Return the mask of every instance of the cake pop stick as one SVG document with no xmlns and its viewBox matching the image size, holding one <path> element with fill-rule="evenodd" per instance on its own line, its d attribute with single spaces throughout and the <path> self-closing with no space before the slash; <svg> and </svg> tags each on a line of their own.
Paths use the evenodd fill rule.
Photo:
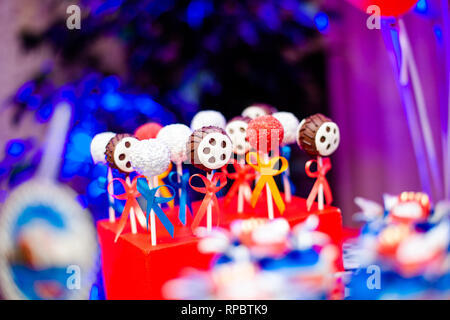
<svg viewBox="0 0 450 320">
<path fill-rule="evenodd" d="M 281 153 L 289 162 L 291 151 L 289 145 L 296 143 L 297 129 L 299 124 L 299 120 L 292 113 L 288 112 L 275 112 L 272 116 L 276 118 L 282 124 L 284 131 L 284 135 L 283 140 L 281 146 Z M 292 198 L 291 187 L 291 183 L 289 178 L 290 174 L 289 166 L 288 168 L 282 175 L 284 189 L 285 199 L 286 203 L 290 203 Z"/>
<path fill-rule="evenodd" d="M 168 169 L 164 172 L 157 176 L 157 186 L 161 186 L 161 189 L 160 187 L 159 191 L 163 197 L 169 197 L 171 196 L 171 192 L 170 191 L 165 185 L 164 179 L 168 177 L 172 171 L 173 167 L 172 163 L 170 163 Z M 167 204 L 171 209 L 174 208 L 174 200 L 171 201 L 167 203 Z"/>
<path fill-rule="evenodd" d="M 234 187 L 238 182 L 238 213 L 243 213 L 244 207 L 244 195 L 246 184 L 247 179 L 243 180 L 241 179 L 246 177 L 244 171 L 248 171 L 245 168 L 245 154 L 250 150 L 250 146 L 246 137 L 247 128 L 249 123 L 251 119 L 247 117 L 236 117 L 229 121 L 225 129 L 233 144 L 233 151 L 236 155 L 237 160 L 236 161 L 238 166 L 234 165 L 236 173 L 234 178 L 232 178 L 237 180 L 228 193 L 226 203 L 230 201 L 227 200 L 231 200 L 228 195 L 232 196 L 235 192 Z M 231 176 L 226 172 L 227 176 Z M 240 166 L 241 168 L 237 167 Z"/>
<path fill-rule="evenodd" d="M 137 207 L 131 207 L 130 210 L 130 220 L 131 230 L 133 234 L 136 234 L 137 232 L 136 220 L 135 213 L 135 208 Z M 126 182 L 128 186 L 132 186 L 129 175 L 127 175 L 126 178 Z"/>
<path fill-rule="evenodd" d="M 130 182 L 129 174 L 134 171 L 131 165 L 130 158 L 131 148 L 139 141 L 130 134 L 117 134 L 107 144 L 105 153 L 107 162 L 109 163 L 111 167 L 116 169 L 126 174 L 126 183 L 128 188 L 132 188 L 134 184 Z M 136 221 L 136 215 L 138 215 L 139 222 L 141 226 L 145 227 L 146 223 L 145 217 L 139 207 L 139 206 L 132 205 L 129 209 L 129 214 L 132 234 L 137 234 Z M 124 208 L 122 215 L 128 215 Z M 112 183 L 110 183 L 111 187 Z"/>
<path fill-rule="evenodd" d="M 175 189 L 180 191 L 179 206 L 179 219 L 182 224 L 186 226 L 186 212 L 189 208 L 191 216 L 193 212 L 190 198 L 188 196 L 188 189 L 187 187 L 189 183 L 189 173 L 186 169 L 179 180 L 178 172 L 171 172 L 168 178 L 170 183 Z"/>
<path fill-rule="evenodd" d="M 108 192 L 112 194 L 115 199 L 126 200 L 125 205 L 118 223 L 115 239 L 115 243 L 124 229 L 126 224 L 129 217 L 132 233 L 133 234 L 137 234 L 136 226 L 136 222 L 134 214 L 139 206 L 137 199 L 140 195 L 136 187 L 139 176 L 134 178 L 132 182 L 127 174 L 126 181 L 120 178 L 116 178 L 112 180 L 108 186 Z M 115 194 L 112 188 L 113 184 L 115 181 L 119 182 L 122 186 L 125 192 L 121 194 Z"/>
<path fill-rule="evenodd" d="M 225 197 L 225 201 L 224 202 L 226 206 L 230 203 L 237 192 L 238 192 L 238 209 L 238 213 L 243 213 L 245 192 L 246 188 L 250 188 L 249 183 L 250 181 L 254 180 L 255 176 L 254 169 L 249 165 L 241 164 L 236 160 L 234 158 L 232 162 L 235 172 L 229 173 L 225 165 L 222 170 L 225 175 L 230 179 L 235 180 L 233 184 Z M 249 198 L 248 196 L 248 201 L 250 202 L 251 193 Z"/>
<path fill-rule="evenodd" d="M 105 156 L 106 146 L 109 142 L 116 134 L 112 132 L 104 132 L 102 133 L 96 134 L 92 140 L 90 147 L 91 154 L 94 164 L 100 163 L 107 164 Z M 109 222 L 115 222 L 114 197 L 113 199 L 112 195 L 107 191 L 109 203 Z M 113 178 L 112 171 L 111 167 L 108 164 L 107 173 L 107 186 L 111 182 Z"/>
<path fill-rule="evenodd" d="M 206 210 L 207 213 L 207 231 L 210 232 L 212 227 L 212 202 L 216 204 L 216 210 L 219 210 L 215 193 L 226 185 L 226 176 L 221 173 L 215 173 L 212 171 L 223 168 L 229 162 L 232 152 L 232 143 L 224 130 L 217 127 L 210 126 L 195 130 L 190 137 L 187 146 L 187 152 L 191 163 L 196 167 L 207 172 L 207 178 L 201 175 L 195 175 L 190 178 L 190 185 L 194 190 L 205 193 L 205 198 L 195 218 L 192 226 L 196 227 Z M 191 181 L 194 176 L 200 177 L 203 181 L 205 188 L 199 188 L 192 185 Z M 219 181 L 221 182 L 219 187 L 216 186 Z"/>
<path fill-rule="evenodd" d="M 155 246 L 157 237 L 156 236 L 156 226 L 155 213 L 153 209 L 151 209 L 150 212 L 150 223 L 151 231 L 150 229 L 151 235 L 151 242 L 152 246 Z M 152 189 L 155 187 L 155 177 L 153 177 L 153 182 L 152 184 L 152 179 L 149 180 L 148 183 L 149 188 Z"/>
<path fill-rule="evenodd" d="M 274 218 L 274 211 L 272 198 L 272 194 L 270 188 L 268 184 L 266 184 L 266 194 L 267 200 L 268 218 L 271 220 L 275 219 Z M 269 157 L 267 153 L 265 153 L 264 156 L 264 160 L 267 164 L 269 161 Z"/>
<path fill-rule="evenodd" d="M 130 150 L 138 141 L 135 137 L 129 134 L 117 134 L 107 144 L 105 153 L 107 162 L 108 162 L 111 168 L 115 168 L 120 172 L 124 173 L 128 176 L 130 174 L 134 171 L 131 165 L 129 157 L 130 157 Z M 133 233 L 137 233 L 136 224 L 136 216 L 142 228 L 145 228 L 147 222 L 145 216 L 139 206 L 131 206 L 130 221 Z M 128 187 L 131 187 L 131 179 L 125 179 L 126 183 L 128 180 Z"/>
<path fill-rule="evenodd" d="M 317 179 L 307 199 L 307 208 L 309 212 L 315 198 L 318 197 L 318 210 L 324 210 L 324 196 L 328 206 L 332 201 L 332 195 L 331 190 L 325 176 L 327 172 L 331 169 L 331 162 L 329 158 L 322 158 L 328 156 L 335 152 L 340 142 L 340 133 L 337 124 L 321 114 L 316 114 L 303 120 L 298 127 L 298 144 L 308 155 L 317 157 L 317 160 L 311 160 L 306 163 L 305 169 L 308 176 Z M 312 172 L 310 168 L 314 162 L 317 166 L 317 171 Z"/>
<path fill-rule="evenodd" d="M 269 160 L 269 152 L 278 150 L 279 146 L 283 139 L 284 131 L 281 123 L 275 118 L 271 116 L 262 116 L 250 121 L 247 131 L 247 135 L 250 145 L 258 151 L 258 153 L 252 152 L 248 153 L 246 159 L 248 164 L 252 166 L 256 171 L 260 173 L 260 177 L 253 192 L 251 202 L 254 208 L 261 192 L 264 187 L 266 187 L 268 215 L 270 219 L 274 219 L 273 202 L 274 199 L 281 214 L 285 211 L 285 205 L 274 180 L 273 176 L 279 175 L 286 170 L 288 165 L 287 160 L 283 157 L 276 156 Z M 278 169 L 278 164 L 281 160 L 281 169 Z M 256 164 L 253 162 L 256 158 Z"/>
<path fill-rule="evenodd" d="M 162 142 L 156 139 L 141 140 L 133 146 L 130 155 L 131 164 L 135 171 L 148 178 L 147 182 L 149 189 L 148 191 L 145 187 L 143 190 L 141 182 L 138 187 L 141 194 L 146 195 L 147 205 L 147 210 L 150 220 L 151 244 L 156 246 L 156 231 L 155 212 L 160 210 L 153 205 L 155 198 L 159 199 L 158 195 L 160 187 L 158 185 L 158 175 L 166 171 L 170 164 L 170 152 L 166 145 Z M 172 197 L 169 201 L 174 198 Z"/>
<path fill-rule="evenodd" d="M 173 200 L 175 194 L 175 190 L 169 186 L 164 186 L 171 190 L 172 195 L 169 197 L 158 197 L 157 195 L 159 190 L 161 186 L 153 188 L 153 182 L 141 179 L 138 181 L 137 188 L 138 190 L 147 201 L 147 221 L 150 221 L 151 233 L 151 242 L 152 246 L 155 246 L 157 241 L 156 232 L 156 221 L 155 214 L 163 225 L 169 234 L 173 237 L 174 235 L 174 226 L 164 213 L 160 206 L 160 204 L 169 202 Z M 148 230 L 148 223 L 147 228 Z"/>
<path fill-rule="evenodd" d="M 209 203 L 207 209 L 207 230 L 209 233 L 212 229 L 212 205 L 213 204 Z M 214 170 L 211 170 L 213 171 L 207 173 L 207 178 L 211 183 L 213 178 L 214 172 Z"/>
</svg>

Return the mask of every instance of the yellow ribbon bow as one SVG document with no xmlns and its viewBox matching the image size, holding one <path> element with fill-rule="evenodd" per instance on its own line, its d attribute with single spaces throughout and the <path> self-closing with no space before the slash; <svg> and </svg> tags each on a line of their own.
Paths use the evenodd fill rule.
<svg viewBox="0 0 450 320">
<path fill-rule="evenodd" d="M 273 177 L 278 175 L 287 170 L 288 166 L 288 162 L 286 158 L 282 157 L 274 157 L 267 163 L 262 161 L 261 157 L 255 152 L 249 152 L 246 156 L 247 163 L 260 173 L 260 177 L 258 181 L 252 194 L 251 201 L 252 207 L 255 207 L 259 197 L 265 185 L 267 184 L 272 194 L 272 197 L 276 204 L 281 214 L 283 214 L 285 210 L 285 204 Z M 281 169 L 275 169 L 279 161 L 281 161 Z M 250 159 L 256 159 L 257 164 L 252 163 Z"/>
<path fill-rule="evenodd" d="M 165 186 L 164 187 L 165 183 L 164 184 L 163 179 L 167 177 L 172 170 L 173 166 L 172 163 L 170 163 L 168 169 L 164 172 L 162 174 L 158 175 L 158 186 L 161 186 L 159 190 L 159 193 L 160 191 L 162 197 L 167 198 L 171 198 L 172 196 L 172 194 L 169 189 Z M 171 207 L 171 210 L 174 206 L 174 200 L 171 200 L 171 201 L 167 203 L 170 209 Z"/>
</svg>

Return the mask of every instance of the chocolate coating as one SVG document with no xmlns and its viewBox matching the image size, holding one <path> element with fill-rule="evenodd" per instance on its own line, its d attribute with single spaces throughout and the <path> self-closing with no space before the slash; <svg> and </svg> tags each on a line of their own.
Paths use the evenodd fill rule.
<svg viewBox="0 0 450 320">
<path fill-rule="evenodd" d="M 299 125 L 297 137 L 297 142 L 301 149 L 311 156 L 327 156 L 333 153 L 337 148 L 339 144 L 339 130 L 336 124 L 329 118 L 321 114 L 315 114 L 303 120 Z"/>
<path fill-rule="evenodd" d="M 117 169 L 121 172 L 125 173 L 129 173 L 128 172 L 121 170 L 117 164 L 115 162 L 114 154 L 116 147 L 120 142 L 122 139 L 127 138 L 134 138 L 134 136 L 130 134 L 125 133 L 123 134 L 116 134 L 109 142 L 106 147 L 106 149 L 105 153 L 107 162 L 109 163 L 111 167 Z M 130 163 L 130 169 L 131 167 L 131 161 Z"/>
<path fill-rule="evenodd" d="M 208 126 L 194 131 L 189 138 L 187 144 L 187 155 L 191 164 L 198 168 L 207 172 L 211 172 L 213 170 L 218 169 L 227 164 L 232 154 L 232 143 L 225 131 L 221 128 L 213 126 Z"/>
</svg>

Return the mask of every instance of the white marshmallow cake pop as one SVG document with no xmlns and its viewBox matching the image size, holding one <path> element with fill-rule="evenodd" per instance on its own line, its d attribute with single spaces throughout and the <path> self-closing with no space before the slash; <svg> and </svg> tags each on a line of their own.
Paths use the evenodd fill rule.
<svg viewBox="0 0 450 320">
<path fill-rule="evenodd" d="M 225 129 L 226 125 L 226 120 L 225 118 L 220 112 L 212 110 L 204 110 L 206 111 L 201 111 L 197 113 L 194 117 L 191 122 L 191 127 L 192 131 L 199 129 L 203 127 L 212 126 L 217 127 L 223 129 Z"/>
<path fill-rule="evenodd" d="M 225 130 L 232 142 L 233 146 L 233 152 L 237 155 L 244 155 L 250 150 L 250 145 L 246 137 L 247 130 L 249 121 L 252 119 L 238 116 L 230 120 L 226 126 Z"/>
<path fill-rule="evenodd" d="M 112 132 L 105 132 L 95 135 L 93 138 L 90 145 L 90 150 L 93 161 L 95 164 L 100 163 L 107 163 L 105 154 L 106 148 L 106 147 L 109 142 L 116 134 Z"/>
<path fill-rule="evenodd" d="M 209 126 L 194 131 L 190 137 L 187 146 L 187 155 L 192 165 L 207 172 L 219 169 L 228 164 L 229 161 L 233 152 L 232 142 L 223 129 L 217 127 Z"/>
<path fill-rule="evenodd" d="M 299 121 L 295 115 L 289 112 L 277 112 L 271 115 L 276 118 L 282 124 L 284 131 L 284 135 L 283 139 L 282 144 L 283 145 L 295 144 L 297 140 L 297 132 L 299 124 Z"/>
<path fill-rule="evenodd" d="M 190 136 L 192 133 L 191 129 L 187 126 L 183 124 L 174 124 L 163 127 L 157 135 L 157 139 L 163 142 L 168 148 L 170 152 L 171 161 L 177 164 L 181 164 L 183 162 L 187 160 L 186 146 Z"/>
<path fill-rule="evenodd" d="M 148 177 L 154 177 L 160 175 L 168 169 L 170 164 L 170 152 L 167 146 L 161 141 L 157 139 L 150 139 L 146 140 L 142 140 L 132 146 L 130 154 L 130 159 L 133 169 L 138 173 Z"/>
<path fill-rule="evenodd" d="M 130 159 L 131 151 L 132 147 L 140 141 L 129 134 L 117 134 L 109 142 L 106 147 L 106 158 L 111 167 L 119 170 L 120 172 L 128 174 L 134 171 L 132 167 Z"/>
</svg>

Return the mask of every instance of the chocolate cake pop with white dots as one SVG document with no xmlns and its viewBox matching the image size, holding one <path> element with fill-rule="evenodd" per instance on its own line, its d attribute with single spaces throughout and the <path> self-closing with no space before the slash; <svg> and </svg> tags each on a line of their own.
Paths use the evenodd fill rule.
<svg viewBox="0 0 450 320">
<path fill-rule="evenodd" d="M 191 164 L 198 168 L 207 172 L 219 169 L 226 165 L 229 161 L 233 151 L 232 142 L 223 129 L 212 126 L 194 130 L 187 143 L 187 154 Z"/>
<path fill-rule="evenodd" d="M 134 171 L 132 164 L 130 160 L 130 155 L 132 151 L 133 146 L 140 141 L 130 134 L 117 134 L 110 140 L 106 147 L 106 158 L 111 167 L 117 169 L 123 173 L 130 173 Z"/>
<path fill-rule="evenodd" d="M 251 119 L 247 117 L 238 116 L 231 119 L 227 124 L 225 129 L 233 144 L 233 150 L 236 155 L 245 155 L 249 150 L 250 146 L 246 136 L 248 125 Z"/>
<path fill-rule="evenodd" d="M 301 149 L 311 156 L 320 156 L 325 157 L 334 153 L 338 147 L 340 142 L 340 133 L 337 124 L 322 114 L 315 114 L 303 120 L 299 125 L 297 137 L 297 142 Z"/>
</svg>

